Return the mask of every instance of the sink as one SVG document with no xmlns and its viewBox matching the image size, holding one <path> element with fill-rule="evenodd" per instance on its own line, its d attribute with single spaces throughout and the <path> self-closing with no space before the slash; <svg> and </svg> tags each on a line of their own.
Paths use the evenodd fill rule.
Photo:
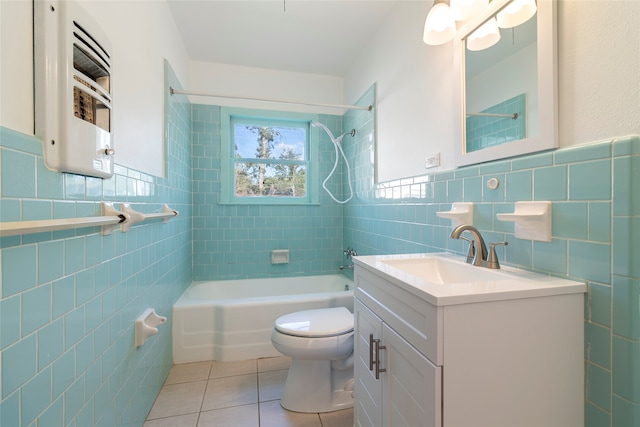
<svg viewBox="0 0 640 427">
<path fill-rule="evenodd" d="M 431 257 L 397 258 L 380 260 L 380 262 L 396 269 L 434 284 L 445 284 L 466 283 L 484 281 L 506 280 L 510 277 L 500 271 L 472 265 L 464 262 L 436 256 Z"/>
<path fill-rule="evenodd" d="M 464 255 L 441 252 L 432 253 L 357 256 L 353 258 L 357 273 L 361 269 L 377 275 L 435 306 L 440 306 L 545 296 L 586 292 L 586 284 L 534 272 L 503 266 L 500 270 L 466 264 Z M 356 282 L 356 295 L 360 294 L 360 285 Z M 365 282 L 366 273 L 358 273 Z"/>
</svg>

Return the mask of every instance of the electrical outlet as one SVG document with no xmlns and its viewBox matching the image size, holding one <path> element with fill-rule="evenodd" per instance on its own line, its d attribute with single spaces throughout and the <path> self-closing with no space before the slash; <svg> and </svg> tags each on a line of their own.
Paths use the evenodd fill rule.
<svg viewBox="0 0 640 427">
<path fill-rule="evenodd" d="M 440 153 L 434 153 L 436 154 L 427 155 L 425 159 L 425 169 L 432 168 L 440 166 Z"/>
</svg>

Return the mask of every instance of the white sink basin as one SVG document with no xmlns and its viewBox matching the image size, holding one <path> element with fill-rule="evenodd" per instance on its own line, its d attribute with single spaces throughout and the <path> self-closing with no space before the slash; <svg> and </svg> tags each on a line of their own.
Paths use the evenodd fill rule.
<svg viewBox="0 0 640 427">
<path fill-rule="evenodd" d="M 586 284 L 504 266 L 500 269 L 491 269 L 465 263 L 465 257 L 457 254 L 443 253 L 386 255 L 358 256 L 353 258 L 356 267 L 368 270 L 405 289 L 435 306 L 523 298 L 572 293 L 578 292 L 583 293 L 586 289 Z"/>
<path fill-rule="evenodd" d="M 434 256 L 432 257 L 406 258 L 387 259 L 381 260 L 381 262 L 402 271 L 431 283 L 440 284 L 471 283 L 469 282 L 504 280 L 508 279 L 507 275 L 500 272 L 500 270 L 475 266 L 470 264 L 441 257 Z"/>
</svg>

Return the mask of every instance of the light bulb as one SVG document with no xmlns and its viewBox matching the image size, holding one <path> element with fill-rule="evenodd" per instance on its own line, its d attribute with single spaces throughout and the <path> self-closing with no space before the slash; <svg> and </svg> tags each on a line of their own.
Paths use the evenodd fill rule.
<svg viewBox="0 0 640 427">
<path fill-rule="evenodd" d="M 495 18 L 491 18 L 469 35 L 466 41 L 466 46 L 469 51 L 477 51 L 486 49 L 497 43 L 500 39 L 500 32 Z"/>
<path fill-rule="evenodd" d="M 474 16 L 479 13 L 488 6 L 490 0 L 451 0 L 450 7 L 452 15 L 455 21 L 464 21 Z"/>
<path fill-rule="evenodd" d="M 451 11 L 449 7 L 446 3 L 437 3 L 430 10 L 425 22 L 423 40 L 426 44 L 433 45 L 440 45 L 452 40 L 455 34 L 455 22 L 451 14 Z"/>
<path fill-rule="evenodd" d="M 510 4 L 497 14 L 497 23 L 500 28 L 510 28 L 515 27 L 525 22 L 535 15 L 537 8 L 535 0 L 513 0 Z"/>
</svg>

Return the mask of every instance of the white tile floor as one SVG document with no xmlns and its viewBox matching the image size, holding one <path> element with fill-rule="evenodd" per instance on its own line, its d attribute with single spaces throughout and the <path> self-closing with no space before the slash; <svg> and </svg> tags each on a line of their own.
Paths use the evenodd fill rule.
<svg viewBox="0 0 640 427">
<path fill-rule="evenodd" d="M 314 414 L 306 414 L 287 411 L 280 406 L 279 402 L 286 378 L 289 360 L 286 356 L 235 362 L 202 362 L 178 365 L 174 365 L 151 410 L 143 427 L 334 427 L 353 427 L 353 410 L 349 409 L 330 413 Z"/>
</svg>

